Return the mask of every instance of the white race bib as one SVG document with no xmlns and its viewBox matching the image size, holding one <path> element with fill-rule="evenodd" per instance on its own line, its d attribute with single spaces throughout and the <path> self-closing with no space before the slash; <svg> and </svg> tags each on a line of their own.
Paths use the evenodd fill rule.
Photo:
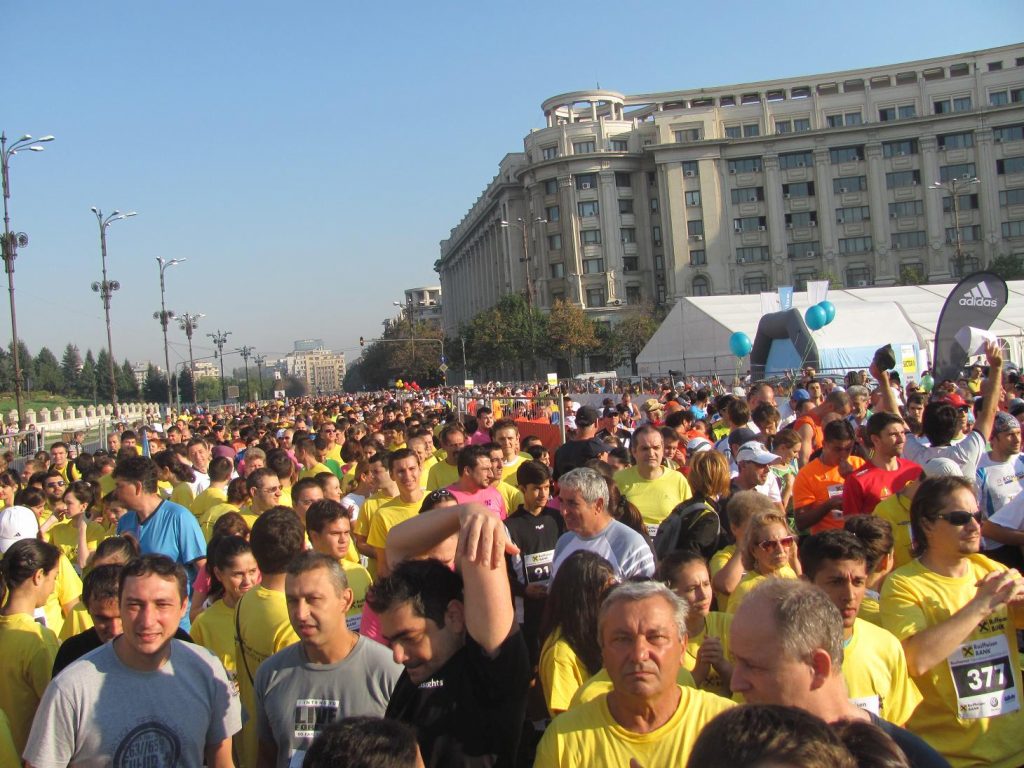
<svg viewBox="0 0 1024 768">
<path fill-rule="evenodd" d="M 962 643 L 947 659 L 957 696 L 957 713 L 960 720 L 993 717 L 1014 712 L 1020 709 L 1019 695 L 1013 675 L 1015 654 L 1011 655 L 1005 634 Z"/>
<path fill-rule="evenodd" d="M 850 702 L 859 708 L 881 717 L 880 706 L 880 697 L 877 695 L 855 698 L 851 698 Z"/>
<path fill-rule="evenodd" d="M 657 536 L 658 530 L 660 526 L 659 524 L 645 524 L 648 535 L 652 540 Z"/>
<path fill-rule="evenodd" d="M 523 565 L 526 582 L 527 585 L 532 584 L 547 584 L 551 577 L 551 564 L 553 560 L 554 550 L 545 551 L 529 554 L 523 556 Z"/>
</svg>

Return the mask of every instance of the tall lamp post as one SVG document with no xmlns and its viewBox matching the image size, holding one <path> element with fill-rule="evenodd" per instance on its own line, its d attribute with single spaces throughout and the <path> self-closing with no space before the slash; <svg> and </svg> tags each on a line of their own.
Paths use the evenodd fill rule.
<svg viewBox="0 0 1024 768">
<path fill-rule="evenodd" d="M 265 355 L 254 355 L 254 361 L 258 370 L 258 390 L 257 403 L 262 399 L 262 368 L 266 360 Z"/>
<path fill-rule="evenodd" d="M 117 280 L 108 280 L 106 261 L 107 254 L 106 237 L 106 230 L 114 222 L 136 216 L 134 211 L 123 213 L 117 210 L 106 216 L 96 206 L 90 209 L 96 217 L 98 223 L 100 235 L 102 280 L 98 282 L 93 282 L 91 287 L 94 292 L 99 293 L 104 307 L 106 330 L 108 343 L 109 371 L 112 404 L 116 417 L 118 410 L 118 400 L 110 316 L 110 307 L 112 295 L 121 287 Z"/>
<path fill-rule="evenodd" d="M 538 216 L 529 221 L 523 217 L 518 217 L 517 221 L 520 226 L 523 245 L 523 256 L 518 260 L 525 264 L 526 288 L 526 295 L 528 307 L 528 326 L 530 338 L 531 377 L 536 378 L 535 344 L 533 322 L 533 308 L 534 292 L 532 270 L 532 264 L 529 253 L 528 224 L 547 223 L 547 219 Z M 499 223 L 504 229 L 510 226 L 509 222 L 503 220 Z"/>
<path fill-rule="evenodd" d="M 156 257 L 159 268 L 161 303 L 161 310 L 152 316 L 161 323 L 163 336 L 167 384 L 167 400 L 168 412 L 172 411 L 173 401 L 172 373 L 169 362 L 169 351 L 167 330 L 169 321 L 176 318 L 175 312 L 166 310 L 165 301 L 165 272 L 167 268 L 183 263 L 187 258 L 165 260 L 163 257 Z"/>
<path fill-rule="evenodd" d="M 194 361 L 192 341 L 194 331 L 198 326 L 198 321 L 205 316 L 203 313 L 189 313 L 185 312 L 179 319 L 179 327 L 184 330 L 187 338 L 189 351 L 189 363 L 190 379 L 193 390 L 193 408 L 197 407 L 197 397 L 196 393 Z"/>
<path fill-rule="evenodd" d="M 947 191 L 951 197 L 951 208 L 953 216 L 953 222 L 955 249 L 955 261 L 958 279 L 963 278 L 965 258 L 962 247 L 962 238 L 959 223 L 959 194 L 965 189 L 980 183 L 980 178 L 965 176 L 958 178 L 952 178 L 946 181 L 937 181 L 930 185 L 929 189 Z"/>
<path fill-rule="evenodd" d="M 244 364 L 246 382 L 245 397 L 246 402 L 248 402 L 250 398 L 250 386 L 248 362 L 254 351 L 254 348 L 250 346 L 242 346 L 238 351 L 243 358 Z"/>
<path fill-rule="evenodd" d="M 9 202 L 10 194 L 9 169 L 10 159 L 20 151 L 26 150 L 36 152 L 44 151 L 44 147 L 38 145 L 55 140 L 52 135 L 34 139 L 27 133 L 8 147 L 6 134 L 0 132 L 0 174 L 4 211 L 4 230 L 0 250 L 5 266 L 8 282 L 12 332 L 12 351 L 14 367 L 14 382 L 16 406 L 18 414 L 19 431 L 24 427 L 23 385 L 16 317 L 14 278 L 14 264 L 17 254 L 17 248 L 28 245 L 28 236 L 24 233 L 15 233 L 10 230 Z"/>
<path fill-rule="evenodd" d="M 212 339 L 214 344 L 217 348 L 217 355 L 220 359 L 220 376 L 222 400 L 222 404 L 226 404 L 226 391 L 224 375 L 223 349 L 227 342 L 227 337 L 232 333 L 229 331 L 223 332 L 218 329 L 215 333 L 208 333 L 206 336 Z"/>
</svg>

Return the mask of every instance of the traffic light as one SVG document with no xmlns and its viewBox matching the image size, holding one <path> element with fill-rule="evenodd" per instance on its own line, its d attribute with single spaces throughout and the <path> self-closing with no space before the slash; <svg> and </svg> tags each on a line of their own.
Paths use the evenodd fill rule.
<svg viewBox="0 0 1024 768">
<path fill-rule="evenodd" d="M 360 346 L 363 347 L 365 346 L 365 342 L 364 337 L 360 336 L 359 341 Z"/>
</svg>

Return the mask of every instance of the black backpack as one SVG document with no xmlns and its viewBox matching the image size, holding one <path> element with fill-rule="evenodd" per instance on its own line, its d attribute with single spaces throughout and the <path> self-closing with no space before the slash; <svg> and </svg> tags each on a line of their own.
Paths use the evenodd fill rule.
<svg viewBox="0 0 1024 768">
<path fill-rule="evenodd" d="M 691 499 L 676 506 L 659 527 L 653 544 L 659 561 L 676 550 L 688 550 L 700 554 L 707 560 L 719 549 L 722 535 L 722 526 L 717 512 L 703 499 Z"/>
</svg>

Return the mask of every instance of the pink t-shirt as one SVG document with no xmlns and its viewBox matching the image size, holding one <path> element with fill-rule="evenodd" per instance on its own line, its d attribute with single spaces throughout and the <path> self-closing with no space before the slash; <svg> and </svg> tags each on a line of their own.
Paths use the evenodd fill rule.
<svg viewBox="0 0 1024 768">
<path fill-rule="evenodd" d="M 505 520 L 508 514 L 504 499 L 496 489 L 489 486 L 473 493 L 468 493 L 460 490 L 453 484 L 446 489 L 453 495 L 459 504 L 474 502 L 480 503 L 495 513 L 501 520 Z"/>
</svg>

